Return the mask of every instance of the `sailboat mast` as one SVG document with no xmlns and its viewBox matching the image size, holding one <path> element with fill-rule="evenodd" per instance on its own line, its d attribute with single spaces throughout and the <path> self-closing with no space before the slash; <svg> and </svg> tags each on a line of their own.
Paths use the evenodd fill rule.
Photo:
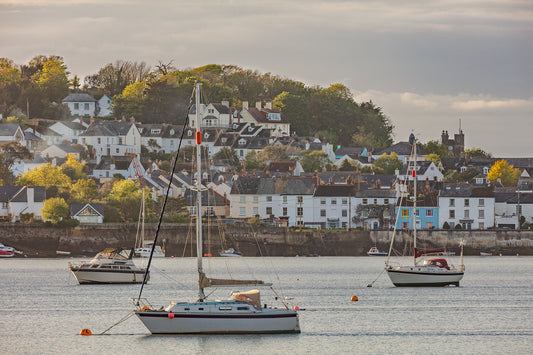
<svg viewBox="0 0 533 355">
<path fill-rule="evenodd" d="M 417 161 L 416 146 L 416 139 L 414 139 L 413 144 L 413 150 L 414 154 L 413 155 L 414 159 L 413 164 L 413 170 L 412 174 L 414 182 L 414 188 L 413 211 L 413 234 L 414 244 L 413 242 L 414 248 L 414 264 L 416 265 L 416 251 L 417 245 L 416 222 L 416 218 L 417 196 L 417 186 L 416 165 Z"/>
<path fill-rule="evenodd" d="M 204 299 L 204 294 L 202 285 L 201 285 L 203 273 L 202 258 L 203 254 L 202 247 L 202 218 L 201 213 L 202 209 L 201 192 L 201 141 L 200 118 L 199 112 L 200 108 L 200 83 L 196 83 L 196 115 L 195 119 L 196 131 L 196 148 L 197 176 L 197 204 L 196 219 L 197 241 L 197 265 L 199 277 L 199 298 Z"/>
</svg>

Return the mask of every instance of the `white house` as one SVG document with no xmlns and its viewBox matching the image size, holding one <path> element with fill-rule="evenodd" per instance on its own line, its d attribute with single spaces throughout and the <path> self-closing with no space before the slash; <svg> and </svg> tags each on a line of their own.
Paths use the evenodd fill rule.
<svg viewBox="0 0 533 355">
<path fill-rule="evenodd" d="M 67 105 L 72 115 L 77 116 L 94 116 L 96 112 L 96 101 L 93 97 L 86 93 L 71 93 L 61 101 Z"/>
<path fill-rule="evenodd" d="M 97 101 L 98 112 L 97 116 L 100 117 L 107 117 L 112 116 L 113 112 L 112 107 L 112 101 L 110 97 L 105 94 Z"/>
<path fill-rule="evenodd" d="M 62 137 L 62 141 L 67 141 L 74 144 L 78 143 L 78 136 L 87 129 L 79 123 L 75 122 L 56 122 L 48 128 Z"/>
<path fill-rule="evenodd" d="M 220 103 L 200 104 L 198 112 L 200 117 L 200 128 L 218 128 L 229 127 L 231 123 L 231 118 L 229 105 L 229 101 L 224 100 Z M 192 128 L 196 129 L 196 105 L 192 105 L 189 114 L 189 123 Z"/>
<path fill-rule="evenodd" d="M 1 218 L 10 222 L 15 222 L 20 220 L 20 216 L 22 213 L 27 214 L 33 214 L 33 218 L 38 219 L 42 219 L 42 210 L 46 195 L 45 187 L 41 186 L 25 186 L 21 187 L 17 186 L 0 186 L 0 218 Z"/>
<path fill-rule="evenodd" d="M 443 181 L 444 177 L 443 173 L 438 168 L 433 161 L 423 161 L 417 160 L 415 170 L 416 168 L 416 177 L 417 181 Z M 409 164 L 405 164 L 400 172 L 397 169 L 396 174 L 397 178 L 401 181 L 405 181 L 407 175 L 407 180 L 412 181 L 413 177 L 411 172 L 406 172 Z"/>
<path fill-rule="evenodd" d="M 102 203 L 88 203 L 86 204 L 72 204 L 70 208 L 70 215 L 72 219 L 77 219 L 81 223 L 85 224 L 90 223 L 103 223 L 104 215 L 104 209 Z"/>
<path fill-rule="evenodd" d="M 445 183 L 442 190 L 439 193 L 439 228 L 442 228 L 446 221 L 452 230 L 456 225 L 460 224 L 463 229 L 485 229 L 494 227 L 495 219 L 495 199 L 493 190 L 489 187 L 484 187 L 476 188 L 469 184 L 463 183 Z"/>
<path fill-rule="evenodd" d="M 7 124 L 0 124 L 0 143 L 9 142 L 14 141 L 19 143 L 24 146 L 27 146 L 24 137 L 24 132 L 18 124 Z"/>
<path fill-rule="evenodd" d="M 286 120 L 279 110 L 273 109 L 271 101 L 266 101 L 265 107 L 262 107 L 262 103 L 259 99 L 256 103 L 256 107 L 248 108 L 248 101 L 243 101 L 243 108 L 240 112 L 243 122 L 253 123 L 271 131 L 271 136 L 273 137 L 290 136 L 290 122 Z"/>
<path fill-rule="evenodd" d="M 66 158 L 68 154 L 75 155 L 78 160 L 80 159 L 80 153 L 78 150 L 71 146 L 66 144 L 59 144 L 57 145 L 52 145 L 45 149 L 41 152 L 42 157 L 49 158 Z"/>
<path fill-rule="evenodd" d="M 140 154 L 141 150 L 141 137 L 139 131 L 134 123 L 122 121 L 99 121 L 101 122 L 91 124 L 79 137 L 79 143 L 86 146 L 91 146 L 96 156 L 123 156 L 127 154 Z"/>
</svg>

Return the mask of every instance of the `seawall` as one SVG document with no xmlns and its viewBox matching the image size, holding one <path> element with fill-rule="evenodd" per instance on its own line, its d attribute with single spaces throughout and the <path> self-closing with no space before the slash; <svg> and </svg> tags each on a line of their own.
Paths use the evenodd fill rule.
<svg viewBox="0 0 533 355">
<path fill-rule="evenodd" d="M 216 256 L 219 250 L 233 247 L 247 256 L 307 256 L 311 255 L 332 256 L 356 256 L 365 255 L 372 246 L 376 246 L 381 250 L 388 250 L 392 231 L 301 231 L 271 227 L 263 227 L 251 228 L 245 225 L 234 225 L 220 224 L 204 228 L 203 234 L 204 238 L 203 251 Z M 7 224 L 0 224 L 0 243 L 14 247 L 30 257 L 56 257 L 56 251 L 65 251 L 75 255 L 84 255 L 91 256 L 107 247 L 134 247 L 137 231 L 136 224 L 81 225 L 74 228 L 46 228 L 41 225 Z M 512 230 L 455 231 L 441 230 L 418 231 L 418 246 L 422 249 L 444 248 L 449 251 L 459 252 L 459 242 L 463 239 L 466 243 L 464 251 L 465 255 L 479 255 L 481 251 L 507 255 L 533 255 L 533 230 L 516 231 Z M 168 224 L 161 227 L 158 241 L 164 241 L 167 256 L 196 256 L 195 229 L 183 224 Z M 394 250 L 399 253 L 412 249 L 412 235 L 406 232 L 398 232 L 395 237 Z M 156 224 L 145 226 L 145 240 L 151 240 L 155 237 Z"/>
</svg>

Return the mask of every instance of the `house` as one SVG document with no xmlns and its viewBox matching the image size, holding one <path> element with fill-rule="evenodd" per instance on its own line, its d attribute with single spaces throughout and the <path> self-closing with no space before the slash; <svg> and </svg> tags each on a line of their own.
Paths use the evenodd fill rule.
<svg viewBox="0 0 533 355">
<path fill-rule="evenodd" d="M 26 146 L 25 135 L 23 131 L 20 126 L 21 125 L 8 123 L 6 124 L 0 124 L 0 144 L 6 142 L 10 142 L 14 141 L 19 143 L 24 146 Z"/>
<path fill-rule="evenodd" d="M 198 112 L 200 120 L 200 127 L 203 131 L 203 128 L 218 128 L 229 127 L 232 123 L 232 116 L 230 112 L 229 101 L 224 100 L 220 103 L 200 104 Z M 190 127 L 196 129 L 196 106 L 194 103 L 191 107 L 188 114 L 189 118 Z"/>
<path fill-rule="evenodd" d="M 458 223 L 462 229 L 485 229 L 494 227 L 495 219 L 495 200 L 493 187 L 473 187 L 472 185 L 463 183 L 444 183 L 443 188 L 439 193 L 438 199 L 439 201 L 439 228 L 443 227 L 446 222 L 452 230 Z"/>
<path fill-rule="evenodd" d="M 48 161 L 40 156 L 41 155 L 34 155 L 33 159 L 27 159 L 21 160 L 17 159 L 11 167 L 11 170 L 14 176 L 17 177 L 26 172 L 43 164 L 48 163 Z"/>
<path fill-rule="evenodd" d="M 433 161 L 419 161 L 417 160 L 415 168 L 416 172 L 416 177 L 417 181 L 434 181 L 439 182 L 443 181 L 444 177 L 442 173 Z M 407 169 L 413 167 L 406 163 L 400 171 L 397 170 L 396 173 L 397 178 L 401 181 L 407 180 L 412 181 L 413 177 L 412 173 L 407 171 Z"/>
<path fill-rule="evenodd" d="M 348 229 L 352 227 L 352 219 L 354 216 L 355 197 L 357 192 L 357 187 L 354 185 L 346 185 L 335 184 L 333 185 L 317 185 L 312 197 L 313 213 L 309 216 L 312 216 L 312 223 L 307 219 L 305 225 L 319 224 L 320 228 L 335 229 L 341 228 Z"/>
<path fill-rule="evenodd" d="M 42 210 L 46 196 L 45 186 L 25 186 L 21 187 L 17 186 L 0 186 L 0 218 L 1 218 L 10 222 L 15 222 L 20 220 L 20 214 L 33 214 L 33 218 L 40 220 L 42 220 Z"/>
<path fill-rule="evenodd" d="M 141 162 L 139 155 L 129 155 L 127 156 L 104 157 L 100 160 L 89 175 L 95 178 L 98 178 L 102 181 L 113 178 L 115 174 L 121 175 L 126 179 L 137 179 L 140 177 L 147 178 L 146 169 Z"/>
<path fill-rule="evenodd" d="M 227 197 L 221 196 L 216 192 L 210 189 L 206 189 L 201 192 L 202 201 L 202 211 L 201 215 L 205 217 L 220 218 L 224 218 L 228 216 L 229 208 L 229 201 Z M 185 199 L 187 208 L 190 216 L 197 216 L 197 190 L 187 189 L 185 193 Z"/>
<path fill-rule="evenodd" d="M 304 171 L 299 161 L 268 161 L 263 171 L 269 175 L 273 175 L 286 174 L 293 176 L 300 176 Z"/>
<path fill-rule="evenodd" d="M 412 152 L 412 145 L 408 142 L 399 142 L 389 147 L 373 152 L 371 156 L 372 160 L 376 160 L 380 156 L 384 154 L 389 155 L 394 152 L 402 162 L 405 165 Z M 419 155 L 421 160 L 423 155 L 427 155 L 429 153 L 419 144 L 417 144 L 417 155 Z"/>
<path fill-rule="evenodd" d="M 396 191 L 393 189 L 384 189 L 378 184 L 373 188 L 364 188 L 364 184 L 356 193 L 351 203 L 353 211 L 354 209 L 352 220 L 351 227 L 361 227 L 365 229 L 386 229 L 390 228 L 394 225 L 396 198 Z"/>
<path fill-rule="evenodd" d="M 272 109 L 272 104 L 270 100 L 267 100 L 265 107 L 262 107 L 262 102 L 258 99 L 255 107 L 248 107 L 248 103 L 245 99 L 243 102 L 243 107 L 240 114 L 245 122 L 253 123 L 271 131 L 271 136 L 273 137 L 290 136 L 290 122 L 286 120 L 280 111 L 276 109 Z"/>
<path fill-rule="evenodd" d="M 149 151 L 161 151 L 164 153 L 173 153 L 177 151 L 181 137 L 182 130 L 180 126 L 163 124 L 136 124 L 141 137 L 141 144 Z M 184 139 L 180 147 L 195 144 L 192 139 Z"/>
<path fill-rule="evenodd" d="M 141 150 L 141 136 L 135 124 L 131 122 L 121 121 L 101 121 L 92 123 L 84 132 L 79 135 L 79 143 L 85 146 L 91 146 L 93 152 L 97 157 L 106 156 L 124 156 L 128 154 L 140 154 Z"/>
<path fill-rule="evenodd" d="M 103 223 L 104 217 L 104 206 L 100 203 L 88 203 L 86 204 L 72 204 L 70 208 L 70 215 L 71 219 L 77 219 L 81 223 L 85 224 L 92 223 Z"/>
<path fill-rule="evenodd" d="M 96 113 L 96 101 L 93 97 L 86 93 L 72 93 L 65 97 L 62 101 L 62 103 L 67 105 L 70 111 L 71 115 L 76 116 L 94 116 Z"/>
<path fill-rule="evenodd" d="M 110 97 L 105 94 L 97 100 L 97 112 L 98 112 L 97 116 L 100 117 L 108 117 L 113 115 L 112 105 L 112 101 Z"/>
<path fill-rule="evenodd" d="M 70 143 L 77 144 L 79 135 L 87 129 L 81 124 L 77 122 L 57 122 L 48 127 L 48 128 L 54 132 L 61 136 L 63 141 L 67 141 Z"/>
<path fill-rule="evenodd" d="M 72 146 L 65 144 L 58 144 L 56 145 L 52 145 L 45 149 L 41 153 L 42 157 L 47 158 L 45 159 L 52 158 L 67 158 L 67 155 L 75 155 L 78 160 L 80 159 L 80 152 Z"/>
</svg>

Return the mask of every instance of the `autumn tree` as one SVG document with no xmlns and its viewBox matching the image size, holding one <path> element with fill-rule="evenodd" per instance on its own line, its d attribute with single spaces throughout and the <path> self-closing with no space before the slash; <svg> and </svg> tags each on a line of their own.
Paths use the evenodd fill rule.
<svg viewBox="0 0 533 355">
<path fill-rule="evenodd" d="M 83 202 L 90 202 L 98 197 L 98 192 L 96 184 L 93 179 L 79 179 L 76 183 L 72 184 L 71 191 L 71 196 L 72 200 L 82 203 Z"/>
<path fill-rule="evenodd" d="M 400 170 L 403 166 L 402 161 L 398 157 L 396 153 L 392 152 L 390 156 L 385 153 L 380 156 L 379 158 L 374 161 L 373 165 L 375 173 L 380 174 L 386 174 L 390 175 L 394 174 L 396 169 Z"/>
<path fill-rule="evenodd" d="M 84 178 L 86 175 L 85 168 L 86 170 L 85 164 L 80 162 L 76 157 L 76 155 L 72 154 L 67 154 L 67 161 L 63 164 L 61 166 L 63 173 L 71 178 L 71 180 L 76 180 Z"/>
<path fill-rule="evenodd" d="M 31 169 L 24 173 L 19 176 L 17 183 L 18 186 L 25 186 L 30 185 L 41 186 L 45 186 L 47 187 L 53 185 L 65 187 L 70 186 L 71 182 L 71 178 L 65 174 L 63 172 L 61 168 L 57 166 L 54 166 L 50 163 L 46 163 Z"/>
<path fill-rule="evenodd" d="M 489 171 L 487 176 L 490 181 L 500 181 L 504 187 L 514 186 L 517 184 L 520 173 L 519 169 L 515 168 L 511 165 L 505 160 L 497 160 L 493 165 Z"/>
<path fill-rule="evenodd" d="M 69 208 L 67 204 L 63 198 L 51 198 L 44 201 L 42 211 L 43 219 L 46 221 L 51 221 L 52 224 L 56 224 L 69 216 Z"/>
<path fill-rule="evenodd" d="M 312 172 L 316 170 L 318 171 L 322 171 L 322 168 L 331 162 L 326 153 L 322 151 L 313 151 L 305 150 L 300 155 L 300 162 L 304 171 L 307 172 Z"/>
</svg>

